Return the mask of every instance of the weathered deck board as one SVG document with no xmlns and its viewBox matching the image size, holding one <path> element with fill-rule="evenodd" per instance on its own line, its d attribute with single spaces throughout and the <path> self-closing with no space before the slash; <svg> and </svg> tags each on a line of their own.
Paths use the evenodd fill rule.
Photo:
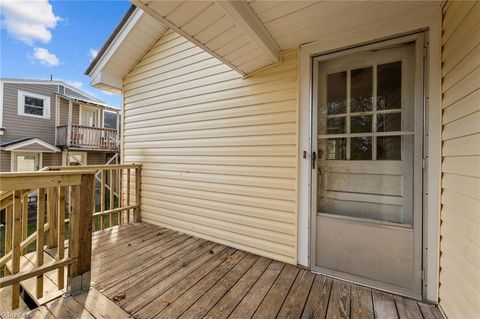
<svg viewBox="0 0 480 319">
<path fill-rule="evenodd" d="M 351 295 L 351 318 L 354 319 L 360 318 L 363 319 L 373 319 L 374 317 L 373 304 L 372 293 L 370 289 L 364 287 L 358 286 L 352 286 Z"/>
<path fill-rule="evenodd" d="M 78 296 L 58 299 L 31 312 L 32 318 L 136 318 L 140 319 L 161 318 L 180 318 L 184 319 L 199 318 L 303 318 L 382 318 L 443 319 L 441 312 L 433 305 L 359 286 L 313 273 L 293 266 L 160 227 L 144 223 L 122 225 L 94 233 L 94 246 L 92 268 L 92 278 L 95 288 L 89 292 Z M 120 298 L 114 303 L 113 296 Z"/>
<path fill-rule="evenodd" d="M 326 318 L 350 318 L 350 310 L 351 296 L 350 292 L 351 292 L 352 285 L 346 282 L 338 281 L 334 281 L 332 285 L 330 300 Z"/>
<path fill-rule="evenodd" d="M 310 289 L 313 283 L 315 276 L 312 272 L 305 270 L 300 270 L 295 281 L 292 286 L 277 317 L 280 318 L 297 318 L 301 317 L 305 303 L 306 303 Z"/>
<path fill-rule="evenodd" d="M 258 308 L 256 312 L 253 317 L 257 319 L 264 318 L 274 318 L 278 313 L 290 289 L 298 274 L 299 270 L 298 268 L 291 265 L 286 265 L 282 271 L 272 287 Z"/>
<path fill-rule="evenodd" d="M 326 316 L 329 302 L 329 298 L 332 285 L 332 279 L 320 275 L 316 275 L 306 304 L 302 315 L 302 319 L 313 318 L 325 318 Z"/>
</svg>

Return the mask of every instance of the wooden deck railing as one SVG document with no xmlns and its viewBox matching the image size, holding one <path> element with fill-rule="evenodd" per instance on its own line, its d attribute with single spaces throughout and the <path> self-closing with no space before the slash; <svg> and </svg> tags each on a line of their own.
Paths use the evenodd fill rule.
<svg viewBox="0 0 480 319">
<path fill-rule="evenodd" d="M 142 164 L 131 164 L 92 165 L 64 167 L 66 166 L 57 166 L 49 167 L 50 170 L 68 171 L 70 170 L 85 169 L 95 171 L 95 176 L 99 177 L 96 184 L 98 192 L 94 199 L 94 204 L 93 223 L 94 231 L 103 229 L 125 223 L 141 221 L 141 212 L 140 208 L 141 202 L 141 172 Z"/>
<path fill-rule="evenodd" d="M 94 175 L 95 171 L 81 170 L 72 170 L 68 171 L 48 171 L 38 172 L 0 173 L 0 207 L 5 213 L 5 253 L 0 259 L 0 266 L 4 268 L 4 277 L 0 278 L 0 288 L 11 286 L 12 292 L 11 306 L 12 310 L 19 308 L 20 296 L 20 283 L 31 278 L 36 278 L 36 298 L 42 298 L 43 292 L 44 274 L 56 270 L 57 274 L 56 282 L 58 290 L 65 289 L 64 272 L 64 267 L 68 265 L 68 290 L 73 291 L 85 289 L 90 283 L 89 277 L 91 254 L 91 227 Z M 28 210 L 28 195 L 34 191 L 37 195 L 37 216 L 36 231 L 27 238 Z M 26 252 L 26 248 L 36 241 L 36 260 L 35 265 L 21 270 L 21 258 Z M 48 263 L 44 263 L 44 255 L 45 233 L 47 233 L 47 246 L 56 247 L 56 257 Z M 67 215 L 65 207 L 67 202 L 71 203 L 73 209 Z M 68 255 L 65 257 L 65 240 L 68 240 Z M 65 223 L 69 221 L 69 233 L 65 233 Z"/>
<path fill-rule="evenodd" d="M 75 148 L 106 150 L 117 151 L 119 147 L 119 141 L 117 131 L 116 129 L 102 128 L 75 125 L 67 126 L 69 125 L 57 126 L 57 145 Z"/>
<path fill-rule="evenodd" d="M 36 278 L 34 294 L 37 299 L 43 298 L 44 275 L 53 271 L 57 272 L 55 283 L 59 291 L 65 288 L 65 279 L 64 267 L 68 266 L 67 288 L 71 291 L 84 290 L 90 284 L 91 244 L 92 232 L 124 223 L 141 221 L 141 164 L 123 164 L 119 165 L 96 165 L 45 168 L 40 172 L 0 173 L 0 212 L 4 213 L 5 227 L 4 252 L 0 259 L 0 267 L 4 268 L 4 274 L 0 281 L 0 288 L 12 286 L 12 311 L 19 306 L 19 285 L 28 279 Z M 28 197 L 34 194 L 37 198 L 36 217 L 36 230 L 28 236 L 27 228 L 29 224 L 28 211 Z M 35 266 L 27 269 L 20 267 L 33 253 Z M 44 264 L 45 251 L 55 252 L 55 259 Z M 95 180 L 96 175 L 100 176 L 99 181 Z"/>
</svg>

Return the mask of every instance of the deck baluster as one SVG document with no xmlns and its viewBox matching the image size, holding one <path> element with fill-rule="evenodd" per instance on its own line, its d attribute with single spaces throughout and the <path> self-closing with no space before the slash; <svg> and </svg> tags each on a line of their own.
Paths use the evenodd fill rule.
<svg viewBox="0 0 480 319">
<path fill-rule="evenodd" d="M 37 228 L 36 251 L 37 256 L 36 258 L 37 266 L 39 267 L 43 265 L 44 259 L 44 234 L 45 212 L 45 190 L 41 187 L 37 192 L 38 199 L 37 202 Z M 36 279 L 36 294 L 37 300 L 43 296 L 43 275 L 39 275 Z"/>
</svg>

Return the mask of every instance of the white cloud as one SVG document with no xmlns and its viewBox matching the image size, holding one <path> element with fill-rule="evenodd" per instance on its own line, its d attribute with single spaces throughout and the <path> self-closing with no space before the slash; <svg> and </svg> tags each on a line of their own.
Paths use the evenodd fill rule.
<svg viewBox="0 0 480 319">
<path fill-rule="evenodd" d="M 113 93 L 108 91 L 102 90 L 102 93 L 108 96 L 111 96 L 115 94 Z"/>
<path fill-rule="evenodd" d="M 95 58 L 98 54 L 99 51 L 95 49 L 90 49 L 89 52 L 90 57 L 93 59 L 95 59 Z"/>
<path fill-rule="evenodd" d="M 33 52 L 32 57 L 40 62 L 41 64 L 49 66 L 56 66 L 60 64 L 60 62 L 58 58 L 55 54 L 51 53 L 46 49 L 44 48 L 39 48 L 37 47 L 33 49 Z"/>
<path fill-rule="evenodd" d="M 48 1 L 49 0 L 22 1 L 14 0 L 0 0 L 0 11 L 3 17 L 2 24 L 2 28 L 6 29 L 8 33 L 17 39 L 31 45 L 36 41 L 40 41 L 46 43 L 50 41 L 52 36 L 51 29 L 54 29 L 58 22 L 61 18 L 54 15 L 52 7 Z"/>
<path fill-rule="evenodd" d="M 83 83 L 79 81 L 68 81 L 69 84 L 79 89 L 81 89 L 83 87 Z"/>
</svg>

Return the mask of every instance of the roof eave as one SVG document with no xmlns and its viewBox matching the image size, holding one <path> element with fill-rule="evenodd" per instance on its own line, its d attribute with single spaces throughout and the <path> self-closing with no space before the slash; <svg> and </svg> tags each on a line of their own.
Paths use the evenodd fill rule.
<svg viewBox="0 0 480 319">
<path fill-rule="evenodd" d="M 112 43 L 127 23 L 137 8 L 136 6 L 132 4 L 120 21 L 101 48 L 96 56 L 92 61 L 87 68 L 84 73 L 85 75 L 90 76 L 92 72 L 97 65 L 104 56 L 106 52 Z"/>
</svg>

